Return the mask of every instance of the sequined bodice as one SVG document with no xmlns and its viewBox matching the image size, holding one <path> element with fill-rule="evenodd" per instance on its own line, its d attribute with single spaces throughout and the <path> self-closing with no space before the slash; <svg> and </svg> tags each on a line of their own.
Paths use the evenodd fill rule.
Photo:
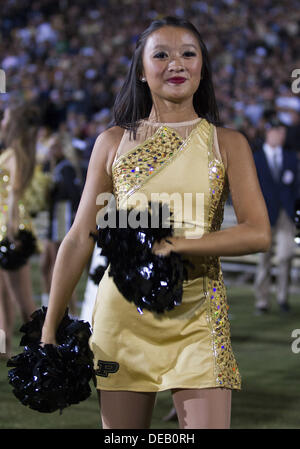
<svg viewBox="0 0 300 449">
<path fill-rule="evenodd" d="M 125 195 L 129 195 L 140 187 L 143 181 L 162 168 L 167 163 L 170 158 L 178 152 L 182 151 L 187 144 L 192 134 L 185 140 L 173 129 L 167 126 L 161 125 L 154 134 L 143 142 L 142 144 L 135 147 L 119 157 L 113 165 L 112 170 L 115 189 L 114 192 L 118 200 Z"/>
<path fill-rule="evenodd" d="M 210 220 L 211 227 L 207 230 L 216 230 L 220 227 L 223 216 L 223 207 L 228 194 L 228 183 L 224 165 L 214 150 L 213 139 L 214 126 L 210 124 L 204 119 L 201 119 L 185 138 L 173 127 L 169 125 L 160 125 L 153 134 L 138 145 L 134 145 L 125 153 L 116 158 L 113 164 L 112 169 L 113 189 L 117 204 L 120 205 L 124 199 L 129 197 L 149 181 L 151 177 L 157 176 L 166 167 L 182 154 L 188 151 L 189 146 L 195 144 L 194 136 L 198 135 L 203 140 L 199 142 L 199 158 L 202 144 L 202 151 L 207 155 L 207 167 L 202 166 L 198 174 L 198 177 L 205 173 L 209 176 L 209 184 L 211 201 L 210 206 Z M 177 183 L 184 189 L 182 184 L 183 179 L 177 179 Z M 201 189 L 201 182 L 197 181 L 197 187 Z"/>
</svg>

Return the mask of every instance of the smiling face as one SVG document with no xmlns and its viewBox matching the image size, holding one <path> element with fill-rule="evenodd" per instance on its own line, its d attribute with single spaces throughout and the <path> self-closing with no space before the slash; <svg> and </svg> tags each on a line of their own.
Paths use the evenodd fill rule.
<svg viewBox="0 0 300 449">
<path fill-rule="evenodd" d="M 201 49 L 198 41 L 195 35 L 190 31 L 184 28 L 169 26 L 163 26 L 163 27 L 151 33 L 146 42 L 143 53 L 143 76 L 145 77 L 151 92 L 153 100 L 158 99 L 168 100 L 177 103 L 186 100 L 192 100 L 194 94 L 197 90 L 201 79 L 202 59 Z M 181 77 L 186 80 L 177 84 L 169 79 L 173 77 Z"/>
</svg>

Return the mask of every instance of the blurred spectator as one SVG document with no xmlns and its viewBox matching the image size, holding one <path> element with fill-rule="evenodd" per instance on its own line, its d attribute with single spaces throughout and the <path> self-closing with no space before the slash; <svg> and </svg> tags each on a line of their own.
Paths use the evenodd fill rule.
<svg viewBox="0 0 300 449">
<path fill-rule="evenodd" d="M 32 220 L 32 205 L 36 205 L 36 197 L 32 185 L 35 175 L 36 149 L 36 140 L 38 131 L 40 111 L 36 105 L 26 104 L 18 104 L 5 110 L 1 123 L 1 138 L 5 147 L 0 157 L 0 245 L 5 247 L 5 239 L 9 238 L 11 247 L 15 247 L 17 252 L 24 255 L 23 263 L 16 265 L 15 261 L 9 269 L 6 264 L 1 264 L 0 273 L 0 329 L 5 330 L 7 354 L 12 350 L 12 339 L 15 322 L 16 308 L 19 307 L 23 322 L 28 322 L 35 309 L 35 303 L 33 295 L 30 260 L 26 256 L 29 248 L 21 243 L 19 233 L 23 230 L 30 234 L 36 241 L 38 247 L 38 238 Z"/>
<path fill-rule="evenodd" d="M 86 150 L 79 154 L 83 156 L 83 167 L 86 167 L 94 137 L 101 127 L 97 127 L 98 121 L 95 117 L 103 111 L 110 112 L 114 98 L 124 79 L 138 34 L 149 24 L 150 20 L 166 15 L 179 15 L 191 20 L 201 33 L 210 53 L 216 93 L 224 126 L 232 126 L 241 130 L 253 140 L 255 148 L 261 143 L 261 137 L 253 131 L 259 125 L 265 110 L 276 107 L 285 125 L 293 126 L 292 114 L 286 107 L 299 111 L 299 96 L 291 93 L 291 72 L 300 65 L 299 55 L 300 11 L 297 0 L 274 1 L 270 0 L 239 0 L 193 1 L 175 0 L 170 4 L 157 0 L 135 2 L 133 9 L 131 0 L 112 1 L 102 0 L 91 0 L 87 3 L 82 0 L 52 2 L 48 0 L 22 1 L 22 2 L 8 1 L 2 11 L 0 22 L 0 66 L 6 71 L 7 93 L 0 96 L 0 108 L 15 98 L 37 100 L 48 114 L 48 122 L 52 121 L 52 129 L 58 129 L 61 122 L 65 122 L 67 130 L 73 136 L 86 142 Z"/>
<path fill-rule="evenodd" d="M 275 102 L 278 112 L 278 117 L 285 125 L 289 126 L 293 125 L 294 113 L 300 113 L 300 98 L 294 95 L 291 89 L 291 87 L 288 83 L 280 88 L 281 95 L 277 97 Z"/>
<path fill-rule="evenodd" d="M 277 302 L 282 311 L 288 311 L 289 284 L 291 265 L 295 250 L 295 244 L 294 239 L 295 235 L 294 212 L 298 184 L 297 175 L 297 152 L 289 151 L 283 149 L 286 133 L 285 125 L 275 118 L 266 123 L 265 141 L 260 150 L 253 153 L 259 180 L 268 211 L 272 233 L 272 245 L 268 252 L 260 253 L 255 282 L 256 309 L 258 313 L 267 312 L 270 308 L 271 279 L 272 259 L 276 242 L 277 269 L 278 269 L 276 290 Z"/>
<path fill-rule="evenodd" d="M 291 118 L 289 126 L 287 128 L 287 134 L 285 144 L 285 148 L 289 150 L 293 150 L 298 152 L 299 156 L 300 154 L 300 111 L 292 110 L 291 109 L 289 113 Z"/>
</svg>

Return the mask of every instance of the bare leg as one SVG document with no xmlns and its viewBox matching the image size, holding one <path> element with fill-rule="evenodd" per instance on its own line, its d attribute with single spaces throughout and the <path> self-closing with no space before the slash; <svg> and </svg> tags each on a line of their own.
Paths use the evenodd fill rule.
<svg viewBox="0 0 300 449">
<path fill-rule="evenodd" d="M 35 311 L 36 307 L 33 297 L 30 266 L 29 262 L 17 270 L 9 271 L 3 271 L 3 276 L 5 280 L 5 284 L 10 295 L 20 307 L 22 318 L 24 322 L 29 321 L 31 314 Z"/>
<path fill-rule="evenodd" d="M 153 409 L 155 404 L 156 394 L 155 392 L 143 392 L 121 391 L 107 391 L 101 390 L 100 393 L 100 400 L 99 400 L 101 412 L 102 424 L 103 429 L 146 429 L 150 428 Z"/>
<path fill-rule="evenodd" d="M 206 388 L 204 389 L 172 389 L 173 401 L 177 412 L 179 423 L 179 427 L 185 429 L 189 428 L 194 429 L 230 429 L 231 409 L 231 390 L 223 388 Z"/>
</svg>

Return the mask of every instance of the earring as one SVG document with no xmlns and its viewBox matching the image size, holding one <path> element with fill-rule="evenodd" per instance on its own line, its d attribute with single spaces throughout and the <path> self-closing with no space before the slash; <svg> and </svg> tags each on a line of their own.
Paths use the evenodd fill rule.
<svg viewBox="0 0 300 449">
<path fill-rule="evenodd" d="M 146 82 L 146 78 L 144 77 L 142 77 L 141 80 L 142 82 Z"/>
</svg>

